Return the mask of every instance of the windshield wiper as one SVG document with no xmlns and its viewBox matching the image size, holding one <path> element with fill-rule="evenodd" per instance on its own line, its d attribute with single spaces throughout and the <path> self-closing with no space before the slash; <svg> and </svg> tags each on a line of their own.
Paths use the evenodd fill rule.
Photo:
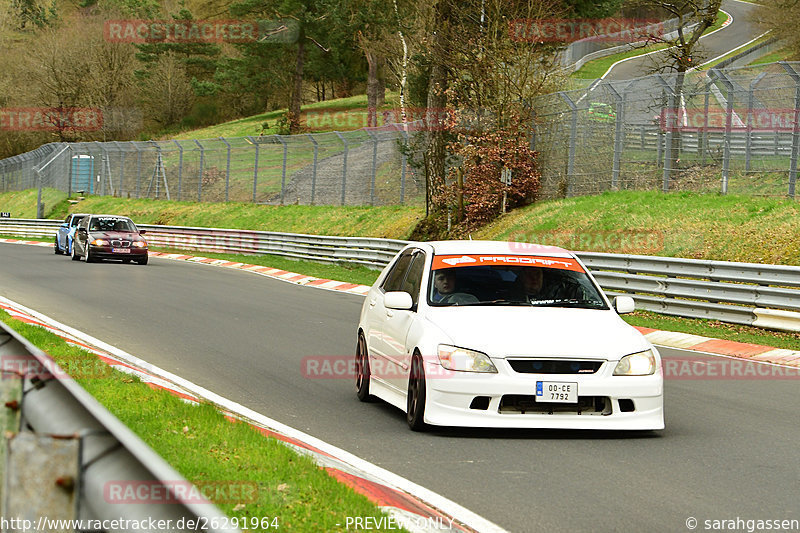
<svg viewBox="0 0 800 533">
<path fill-rule="evenodd" d="M 505 299 L 496 299 L 494 300 L 481 301 L 462 303 L 457 305 L 463 306 L 486 305 L 528 305 L 528 303 L 523 301 L 513 301 Z"/>
<path fill-rule="evenodd" d="M 566 299 L 546 299 L 548 300 L 531 301 L 531 305 L 535 306 L 552 307 L 574 307 L 597 308 L 603 307 L 602 302 L 594 300 Z"/>
</svg>

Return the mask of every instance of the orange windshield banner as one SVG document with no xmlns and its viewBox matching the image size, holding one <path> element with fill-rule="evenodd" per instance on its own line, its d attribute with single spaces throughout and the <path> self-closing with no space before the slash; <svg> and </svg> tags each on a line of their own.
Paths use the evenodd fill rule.
<svg viewBox="0 0 800 533">
<path fill-rule="evenodd" d="M 432 270 L 448 268 L 472 266 L 531 266 L 552 268 L 580 272 L 586 272 L 574 259 L 567 257 L 551 257 L 520 255 L 473 255 L 438 255 L 433 258 Z"/>
</svg>

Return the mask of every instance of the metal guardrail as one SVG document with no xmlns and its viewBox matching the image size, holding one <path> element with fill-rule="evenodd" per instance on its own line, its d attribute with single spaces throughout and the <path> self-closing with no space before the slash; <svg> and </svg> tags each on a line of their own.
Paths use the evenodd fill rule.
<svg viewBox="0 0 800 533">
<path fill-rule="evenodd" d="M 579 252 L 578 255 L 610 296 L 625 294 L 633 296 L 639 308 L 676 316 L 715 319 L 733 323 L 800 332 L 800 267 L 648 256 Z M 211 252 L 221 252 L 282 255 L 294 258 L 330 262 L 352 262 L 378 268 L 384 267 L 407 242 L 380 238 L 338 237 L 241 230 L 150 225 L 140 225 L 152 246 Z M 0 234 L 44 238 L 52 237 L 60 222 L 28 219 L 0 219 Z"/>
<path fill-rule="evenodd" d="M 56 520 L 81 520 L 85 529 L 99 529 L 110 532 L 137 529 L 144 531 L 192 529 L 188 524 L 202 524 L 207 531 L 239 531 L 219 527 L 231 523 L 215 506 L 198 497 L 199 492 L 146 444 L 62 370 L 49 356 L 0 321 L 0 358 L 2 362 L 3 428 L 7 432 L 2 441 L 3 457 L 3 483 L 2 498 L 4 522 L 17 516 L 17 525 L 3 526 L 4 531 L 28 530 L 55 531 L 79 530 L 76 526 L 56 525 Z M 128 500 L 128 489 L 140 496 Z M 142 490 L 153 497 L 141 496 Z M 28 528 L 22 520 L 30 520 Z"/>
</svg>

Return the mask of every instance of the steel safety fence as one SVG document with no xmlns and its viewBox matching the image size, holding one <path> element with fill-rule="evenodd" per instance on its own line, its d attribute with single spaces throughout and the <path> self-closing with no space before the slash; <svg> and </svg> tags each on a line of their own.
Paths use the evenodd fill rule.
<svg viewBox="0 0 800 533">
<path fill-rule="evenodd" d="M 791 266 L 702 260 L 638 255 L 577 252 L 609 296 L 625 294 L 633 296 L 640 308 L 665 314 L 696 318 L 704 318 L 790 331 L 800 331 L 800 266 Z M 243 230 L 151 225 L 141 225 L 151 246 L 206 252 L 222 252 L 248 254 L 272 254 L 317 261 L 358 263 L 375 268 L 383 268 L 408 241 L 374 238 L 326 236 Z M 27 219 L 0 219 L 0 235 L 52 239 L 61 222 Z"/>
</svg>

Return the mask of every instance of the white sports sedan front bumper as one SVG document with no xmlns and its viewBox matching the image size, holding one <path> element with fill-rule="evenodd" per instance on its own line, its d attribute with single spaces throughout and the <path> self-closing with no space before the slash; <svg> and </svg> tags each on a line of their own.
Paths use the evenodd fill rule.
<svg viewBox="0 0 800 533">
<path fill-rule="evenodd" d="M 551 374 L 515 373 L 504 359 L 493 360 L 500 373 L 492 374 L 443 371 L 438 364 L 428 361 L 426 365 L 426 391 L 425 422 L 432 425 L 475 427 L 532 428 L 612 430 L 659 430 L 664 428 L 663 403 L 663 379 L 660 369 L 652 376 L 614 376 L 612 371 L 617 362 L 607 362 L 595 374 Z M 548 382 L 577 383 L 578 403 L 549 403 L 536 397 L 537 381 Z"/>
</svg>

